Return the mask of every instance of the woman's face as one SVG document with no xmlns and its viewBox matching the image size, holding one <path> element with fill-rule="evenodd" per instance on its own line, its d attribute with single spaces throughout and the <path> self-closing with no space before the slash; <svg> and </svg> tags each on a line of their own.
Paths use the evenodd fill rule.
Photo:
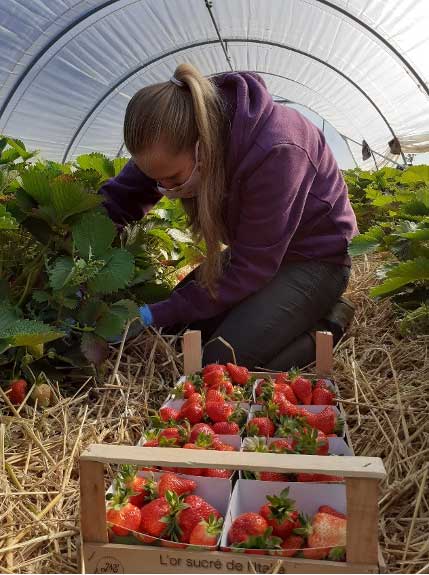
<svg viewBox="0 0 429 575">
<path fill-rule="evenodd" d="M 183 184 L 190 177 L 195 166 L 195 152 L 193 148 L 179 153 L 173 152 L 166 146 L 159 142 L 152 147 L 149 151 L 145 151 L 133 156 L 134 162 L 144 174 L 156 181 L 164 188 L 170 189 Z"/>
</svg>

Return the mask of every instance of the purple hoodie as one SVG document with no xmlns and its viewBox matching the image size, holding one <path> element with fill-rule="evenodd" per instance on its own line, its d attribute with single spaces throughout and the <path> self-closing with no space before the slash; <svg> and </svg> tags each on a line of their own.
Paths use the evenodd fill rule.
<svg viewBox="0 0 429 575">
<path fill-rule="evenodd" d="M 149 306 L 157 327 L 185 324 L 221 313 L 262 288 L 274 277 L 283 261 L 315 260 L 350 265 L 347 249 L 349 241 L 357 232 L 356 219 L 349 200 L 345 183 L 336 161 L 321 132 L 299 112 L 274 102 L 262 79 L 256 74 L 243 72 L 220 75 L 215 80 L 230 118 L 231 129 L 226 151 L 228 188 L 224 215 L 230 240 L 231 259 L 218 284 L 218 296 L 215 301 L 206 290 L 194 281 L 173 292 L 169 299 Z M 150 210 L 161 197 L 155 182 L 146 176 L 130 161 L 118 176 L 108 181 L 101 189 L 106 198 L 105 205 L 112 219 L 119 224 L 139 219 Z"/>
</svg>

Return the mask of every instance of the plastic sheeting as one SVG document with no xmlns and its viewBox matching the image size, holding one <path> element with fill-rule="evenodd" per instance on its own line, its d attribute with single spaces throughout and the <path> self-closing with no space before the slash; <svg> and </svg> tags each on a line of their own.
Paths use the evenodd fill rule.
<svg viewBox="0 0 429 575">
<path fill-rule="evenodd" d="M 230 70 L 252 70 L 261 73 L 274 97 L 301 104 L 318 113 L 347 138 L 355 160 L 363 166 L 360 144 L 364 138 L 373 150 L 385 156 L 389 140 L 396 136 L 407 153 L 429 151 L 429 0 L 214 0 L 210 3 L 198 0 L 0 0 L 0 46 L 2 57 L 0 68 L 0 132 L 20 137 L 29 145 L 40 149 L 47 158 L 63 160 L 84 152 L 97 150 L 116 156 L 122 145 L 122 121 L 126 105 L 133 93 L 144 85 L 168 79 L 177 64 L 189 60 L 208 75 Z"/>
</svg>

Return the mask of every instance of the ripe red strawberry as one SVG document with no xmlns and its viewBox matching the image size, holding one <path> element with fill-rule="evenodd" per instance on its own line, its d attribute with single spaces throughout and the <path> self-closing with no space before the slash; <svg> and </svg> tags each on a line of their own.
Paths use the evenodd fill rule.
<svg viewBox="0 0 429 575">
<path fill-rule="evenodd" d="M 194 386 L 192 382 L 188 380 L 184 382 L 183 387 L 183 395 L 186 399 L 190 397 L 196 391 Z"/>
<path fill-rule="evenodd" d="M 217 518 L 213 515 L 210 515 L 207 521 L 203 519 L 198 523 L 194 527 L 190 534 L 189 541 L 190 545 L 196 545 L 215 546 L 221 532 L 223 523 L 223 518 Z"/>
<path fill-rule="evenodd" d="M 156 485 L 154 481 L 148 478 L 142 477 L 137 475 L 138 472 L 137 467 L 130 465 L 122 465 L 119 470 L 118 477 L 120 484 L 124 486 L 128 490 L 129 494 L 128 500 L 133 505 L 140 507 L 142 506 L 146 498 L 152 497 L 156 492 Z"/>
<path fill-rule="evenodd" d="M 346 515 L 342 513 L 337 511 L 331 507 L 327 505 L 323 505 L 319 507 L 318 512 L 322 513 L 326 513 L 343 519 L 347 519 Z"/>
<path fill-rule="evenodd" d="M 304 426 L 293 434 L 293 445 L 296 452 L 307 455 L 328 455 L 329 451 L 329 443 L 325 434 L 319 430 L 311 427 L 307 424 L 304 424 Z"/>
<path fill-rule="evenodd" d="M 159 415 L 162 421 L 166 422 L 171 421 L 176 421 L 178 417 L 179 413 L 178 410 L 174 409 L 175 408 L 164 406 L 166 407 L 161 407 L 159 410 Z"/>
<path fill-rule="evenodd" d="M 255 478 L 261 481 L 288 481 L 288 475 L 283 473 L 275 472 L 262 471 L 260 472 L 254 472 L 255 476 Z"/>
<path fill-rule="evenodd" d="M 209 418 L 214 422 L 220 422 L 227 421 L 229 417 L 233 414 L 234 410 L 233 406 L 225 402 L 206 402 L 206 413 Z"/>
<path fill-rule="evenodd" d="M 291 403 L 295 405 L 299 403 L 294 393 L 292 388 L 289 384 L 285 383 L 283 384 L 275 383 L 274 388 L 274 392 L 278 392 L 285 396 L 286 399 Z"/>
<path fill-rule="evenodd" d="M 198 423 L 202 420 L 204 413 L 203 407 L 198 403 L 192 403 L 188 404 L 184 404 L 180 410 L 178 419 L 183 420 L 188 420 L 192 424 Z"/>
<path fill-rule="evenodd" d="M 246 427 L 248 435 L 253 435 L 270 437 L 274 435 L 275 427 L 273 422 L 267 417 L 255 417 L 248 422 Z"/>
<path fill-rule="evenodd" d="M 257 381 L 257 384 L 255 389 L 255 393 L 257 397 L 259 397 L 263 394 L 264 388 L 266 385 L 270 383 L 270 382 L 269 378 L 265 379 L 261 379 Z"/>
<path fill-rule="evenodd" d="M 322 412 L 315 414 L 308 412 L 304 411 L 303 415 L 308 423 L 308 424 L 317 429 L 318 429 L 327 435 L 336 432 L 340 433 L 343 425 L 342 419 L 337 417 L 331 406 L 327 406 Z"/>
<path fill-rule="evenodd" d="M 234 388 L 233 384 L 229 381 L 224 381 L 222 385 L 221 389 L 223 389 L 224 393 L 228 396 L 232 395 L 234 392 Z"/>
<path fill-rule="evenodd" d="M 312 396 L 312 388 L 311 381 L 298 375 L 293 376 L 291 386 L 295 395 L 302 404 L 307 405 L 311 404 Z"/>
<path fill-rule="evenodd" d="M 196 495 L 188 495 L 184 500 L 184 502 L 187 507 L 178 513 L 176 519 L 181 532 L 179 539 L 182 542 L 189 542 L 190 535 L 197 524 L 202 520 L 208 521 L 211 515 L 218 520 L 221 516 L 220 513 L 211 505 L 201 497 Z"/>
<path fill-rule="evenodd" d="M 158 439 L 150 439 L 144 443 L 143 446 L 144 447 L 157 447 L 159 446 L 159 442 Z"/>
<path fill-rule="evenodd" d="M 219 390 L 217 389 L 208 389 L 207 393 L 206 394 L 206 402 L 210 402 L 214 401 L 215 402 L 223 402 L 225 401 L 225 397 L 223 393 Z"/>
<path fill-rule="evenodd" d="M 218 451 L 235 451 L 235 449 L 232 445 L 220 442 L 216 442 L 213 444 L 213 448 Z"/>
<path fill-rule="evenodd" d="M 278 403 L 278 413 L 281 415 L 285 415 L 291 417 L 297 417 L 301 416 L 303 410 L 296 405 L 292 403 L 284 397 L 282 401 Z"/>
<path fill-rule="evenodd" d="M 204 475 L 207 477 L 216 477 L 229 479 L 231 476 L 233 472 L 231 470 L 223 469 L 215 469 L 207 468 L 209 469 L 205 469 L 205 471 Z"/>
<path fill-rule="evenodd" d="M 141 510 L 136 506 L 130 503 L 128 497 L 129 494 L 127 490 L 119 487 L 109 500 L 106 515 L 107 522 L 112 524 L 111 528 L 114 533 L 119 536 L 124 536 L 128 535 L 130 531 L 137 531 L 139 528 L 141 517 Z"/>
<path fill-rule="evenodd" d="M 201 433 L 206 435 L 209 436 L 213 436 L 215 435 L 215 431 L 213 430 L 211 426 L 205 423 L 197 423 L 192 427 L 190 436 L 189 440 L 191 443 L 197 440 L 197 439 Z"/>
<path fill-rule="evenodd" d="M 268 496 L 266 497 L 269 503 L 262 506 L 259 512 L 260 515 L 265 518 L 269 526 L 271 526 L 273 530 L 273 534 L 282 538 L 283 539 L 289 536 L 295 527 L 299 527 L 301 525 L 298 521 L 299 514 L 295 507 L 295 502 L 289 498 L 289 488 L 283 489 L 279 495 Z"/>
<path fill-rule="evenodd" d="M 269 446 L 269 451 L 277 453 L 293 453 L 294 451 L 293 445 L 289 439 L 283 438 L 285 439 L 277 439 L 271 442 Z"/>
<path fill-rule="evenodd" d="M 231 363 L 227 363 L 226 366 L 230 377 L 233 383 L 240 385 L 244 385 L 248 382 L 249 378 L 249 370 L 245 367 L 235 365 Z"/>
<path fill-rule="evenodd" d="M 312 397 L 312 405 L 332 405 L 334 402 L 334 395 L 328 388 L 319 387 L 314 389 Z"/>
<path fill-rule="evenodd" d="M 346 529 L 347 523 L 346 519 L 340 518 L 330 514 L 317 512 L 313 518 L 311 524 L 307 521 L 303 527 L 296 530 L 297 535 L 307 535 L 307 547 L 302 550 L 304 557 L 312 559 L 324 559 L 333 552 L 336 558 L 345 555 L 346 537 Z"/>
<path fill-rule="evenodd" d="M 24 379 L 20 379 L 11 382 L 10 387 L 9 399 L 12 404 L 17 405 L 21 405 L 24 400 L 26 395 L 27 389 L 27 383 Z"/>
<path fill-rule="evenodd" d="M 165 496 L 167 491 L 171 491 L 177 494 L 177 495 L 190 494 L 196 489 L 197 485 L 193 480 L 183 478 L 179 476 L 174 473 L 165 473 L 160 479 L 158 483 L 158 491 L 160 497 Z"/>
<path fill-rule="evenodd" d="M 222 422 L 217 422 L 212 425 L 213 430 L 216 434 L 225 435 L 236 435 L 240 434 L 240 428 L 236 422 L 230 422 L 224 421 Z"/>
<path fill-rule="evenodd" d="M 160 430 L 158 437 L 159 443 L 162 444 L 162 443 L 166 446 L 164 439 L 169 440 L 169 444 L 172 446 L 176 445 L 180 445 L 188 439 L 188 431 L 184 428 L 186 427 L 178 426 L 176 427 L 171 427 L 165 428 Z"/>
<path fill-rule="evenodd" d="M 240 515 L 236 517 L 231 526 L 228 533 L 228 542 L 230 545 L 244 542 L 251 536 L 259 536 L 264 534 L 269 527 L 267 522 L 260 514 L 249 512 Z"/>
<path fill-rule="evenodd" d="M 201 404 L 203 403 L 203 399 L 201 394 L 197 392 L 194 392 L 189 395 L 182 407 L 185 405 L 189 405 L 195 403 Z"/>
<path fill-rule="evenodd" d="M 219 389 L 222 385 L 225 380 L 225 374 L 223 370 L 216 369 L 212 369 L 212 370 L 203 375 L 204 384 L 209 388 L 213 387 Z"/>
<path fill-rule="evenodd" d="M 226 366 L 222 364 L 214 363 L 213 364 L 209 364 L 204 367 L 202 371 L 203 376 L 212 371 L 221 371 L 222 373 L 226 373 Z"/>
<path fill-rule="evenodd" d="M 283 541 L 282 546 L 283 552 L 280 554 L 285 557 L 292 557 L 296 555 L 298 551 L 303 547 L 304 542 L 304 538 L 298 535 L 290 535 Z"/>
<path fill-rule="evenodd" d="M 170 526 L 169 522 L 171 513 L 172 513 L 169 503 L 165 497 L 160 497 L 143 506 L 140 511 L 141 517 L 139 531 L 154 537 L 168 536 Z"/>
<path fill-rule="evenodd" d="M 281 372 L 283 373 L 278 373 L 275 378 L 275 384 L 290 384 L 289 374 L 286 372 Z"/>
<path fill-rule="evenodd" d="M 329 380 L 324 379 L 320 379 L 316 381 L 314 385 L 314 388 L 328 388 L 330 383 Z"/>
<path fill-rule="evenodd" d="M 343 478 L 338 476 L 330 475 L 319 474 L 297 473 L 297 481 L 300 482 L 342 482 Z"/>
</svg>

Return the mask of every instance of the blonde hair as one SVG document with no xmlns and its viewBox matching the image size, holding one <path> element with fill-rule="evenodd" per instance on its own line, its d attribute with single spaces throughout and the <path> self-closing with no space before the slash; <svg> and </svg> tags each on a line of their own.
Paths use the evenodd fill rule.
<svg viewBox="0 0 429 575">
<path fill-rule="evenodd" d="M 226 240 L 226 232 L 222 214 L 225 186 L 225 160 L 224 145 L 226 118 L 221 100 L 213 83 L 202 75 L 195 67 L 189 64 L 181 64 L 175 69 L 174 78 L 179 81 L 179 85 L 170 81 L 144 87 L 135 94 L 127 106 L 124 123 L 124 142 L 132 156 L 148 149 L 161 140 L 175 152 L 194 149 L 198 139 L 199 148 L 201 183 L 197 198 L 181 200 L 188 217 L 196 241 L 204 240 L 207 248 L 207 257 L 200 269 L 198 280 L 215 296 L 217 283 L 222 271 L 221 242 Z"/>
</svg>

